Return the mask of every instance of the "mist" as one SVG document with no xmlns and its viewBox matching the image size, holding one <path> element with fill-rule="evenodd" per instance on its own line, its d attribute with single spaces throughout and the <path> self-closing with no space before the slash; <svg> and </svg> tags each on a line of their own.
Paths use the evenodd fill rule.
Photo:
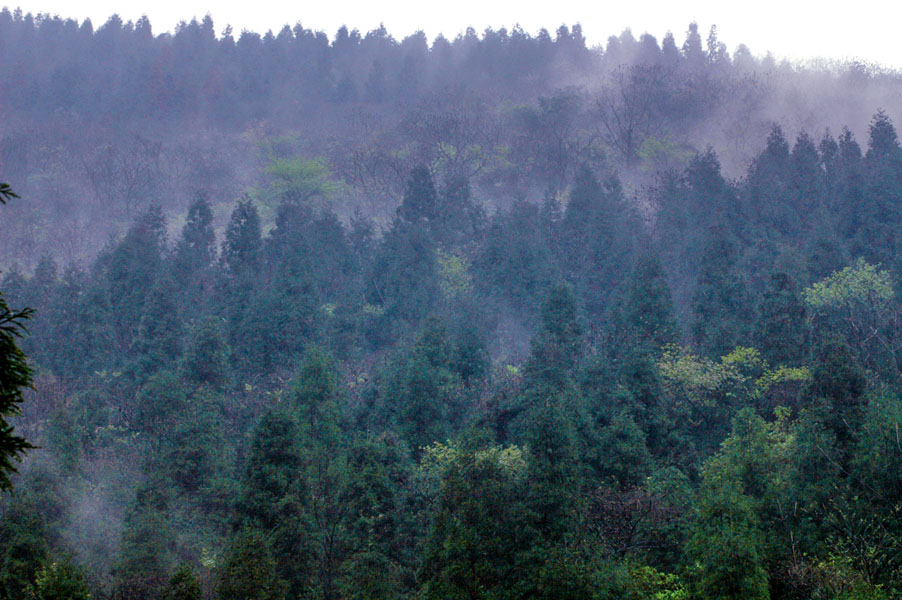
<svg viewBox="0 0 902 600">
<path fill-rule="evenodd" d="M 721 42 L 716 26 L 657 37 L 627 29 L 591 44 L 579 23 L 546 30 L 468 28 L 454 38 L 341 28 L 331 35 L 297 25 L 267 32 L 220 30 L 208 15 L 159 34 L 147 18 L 98 23 L 0 10 L 0 178 L 13 192 L 0 207 L 0 357 L 3 433 L 32 443 L 4 450 L 0 476 L 0 600 L 8 598 L 159 598 L 593 598 L 884 600 L 902 592 L 898 426 L 901 419 L 902 153 L 895 124 L 902 115 L 902 73 L 883 65 L 831 60 L 786 61 Z"/>
</svg>

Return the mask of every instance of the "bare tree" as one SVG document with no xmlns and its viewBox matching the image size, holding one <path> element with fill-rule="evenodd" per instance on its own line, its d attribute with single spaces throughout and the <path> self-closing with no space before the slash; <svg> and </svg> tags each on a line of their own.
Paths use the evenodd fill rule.
<svg viewBox="0 0 902 600">
<path fill-rule="evenodd" d="M 664 128 L 666 117 L 666 99 L 662 95 L 667 77 L 667 69 L 658 65 L 621 65 L 608 75 L 596 99 L 597 131 L 622 158 L 628 166 L 634 166 L 639 158 L 639 150 L 643 141 L 650 137 L 660 135 Z"/>
</svg>

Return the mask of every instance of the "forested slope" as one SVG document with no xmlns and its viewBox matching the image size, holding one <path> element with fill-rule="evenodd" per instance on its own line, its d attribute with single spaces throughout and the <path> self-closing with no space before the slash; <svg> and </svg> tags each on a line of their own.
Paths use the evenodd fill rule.
<svg viewBox="0 0 902 600">
<path fill-rule="evenodd" d="M 272 181 L 273 160 L 299 161 L 306 171 L 333 184 L 319 194 L 346 223 L 357 209 L 386 227 L 401 198 L 405 179 L 414 165 L 425 164 L 439 181 L 458 176 L 469 178 L 475 198 L 491 212 L 523 199 L 534 202 L 564 191 L 582 163 L 617 167 L 632 202 L 644 205 L 658 171 L 684 168 L 695 153 L 713 146 L 730 178 L 741 176 L 764 142 L 774 121 L 781 124 L 791 140 L 803 130 L 818 139 L 827 127 L 838 133 L 846 124 L 862 139 L 871 115 L 880 107 L 896 120 L 902 77 L 873 64 L 796 65 L 754 55 L 741 44 L 730 53 L 713 28 L 707 33 L 695 27 L 662 38 L 626 31 L 599 47 L 588 47 L 580 25 L 539 32 L 499 29 L 428 40 L 421 32 L 397 41 L 383 28 L 363 33 L 343 28 L 330 36 L 297 24 L 273 33 L 218 31 L 211 18 L 184 23 L 172 33 L 155 34 L 148 19 L 125 23 L 115 15 L 102 25 L 5 10 L 0 13 L 0 162 L 4 179 L 30 201 L 5 211 L 0 262 L 6 269 L 16 261 L 31 271 L 45 252 L 85 266 L 110 237 L 122 235 L 134 218 L 152 205 L 161 205 L 175 235 L 196 191 L 208 192 L 219 230 L 225 226 L 234 200 L 247 192 L 255 196 Z M 268 227 L 279 201 L 271 198 L 262 209 Z"/>
<path fill-rule="evenodd" d="M 24 43 L 47 44 L 40 69 L 28 67 L 40 53 L 0 63 L 5 78 L 22 64 L 0 111 L 86 127 L 83 171 L 63 166 L 53 180 L 37 157 L 60 131 L 3 137 L 11 174 L 29 173 L 15 203 L 3 209 L 4 244 L 31 224 L 41 255 L 10 245 L 36 263 L 6 269 L 0 287 L 11 306 L 36 309 L 22 346 L 36 374 L 15 429 L 36 445 L 14 478 L 15 493 L 0 497 L 0 598 L 501 598 L 883 600 L 902 592 L 901 397 L 902 151 L 892 119 L 869 101 L 897 85 L 896 75 L 853 70 L 818 71 L 771 65 L 711 43 L 706 53 L 694 28 L 682 48 L 624 34 L 600 50 L 586 49 L 578 29 L 561 30 L 556 38 L 494 32 L 431 44 L 422 64 L 408 58 L 418 42 L 344 33 L 331 42 L 300 28 L 269 37 L 216 38 L 205 21 L 153 38 L 146 24 L 90 26 L 3 14 L 0 27 L 32 39 L 3 45 L 7 57 Z M 130 197 L 118 186 L 105 200 L 90 190 L 88 164 L 117 165 L 124 130 L 146 126 L 143 139 L 185 140 L 216 150 L 221 171 L 185 172 L 183 181 L 147 171 L 154 186 Z M 113 42 L 124 65 L 108 95 L 92 94 L 98 73 L 64 79 L 51 39 L 99 52 Z M 89 214 L 106 233 L 126 228 L 98 247 L 67 254 L 54 227 Z M 163 90 L 184 95 L 155 101 L 146 76 L 125 74 L 146 58 L 150 74 L 162 55 L 185 72 Z M 749 81 L 753 89 L 782 74 L 750 114 L 731 113 L 735 93 L 712 94 L 723 82 Z M 620 95 L 623 105 L 605 103 L 604 86 L 589 93 L 595 75 L 613 77 L 606 85 L 648 85 L 662 96 Z M 341 119 L 362 109 L 393 115 L 368 138 Z M 629 113 L 661 124 L 623 137 L 603 120 Z M 812 117 L 814 83 L 844 99 L 832 115 Z M 205 77 L 260 76 L 251 90 L 226 84 L 216 105 Z M 384 41 L 383 96 L 370 96 L 374 54 Z M 810 90 L 775 123 L 773 117 L 793 85 Z M 321 49 L 333 86 L 316 87 L 314 48 Z M 418 64 L 417 93 L 396 86 Z M 40 82 L 44 76 L 70 84 L 54 94 Z M 75 133 L 50 152 L 75 153 Z M 67 196 L 46 193 L 52 182 L 72 184 Z M 305 48 L 302 60 L 269 53 Z M 269 77 L 280 63 L 301 71 Z M 191 60 L 172 59 L 191 40 Z"/>
</svg>

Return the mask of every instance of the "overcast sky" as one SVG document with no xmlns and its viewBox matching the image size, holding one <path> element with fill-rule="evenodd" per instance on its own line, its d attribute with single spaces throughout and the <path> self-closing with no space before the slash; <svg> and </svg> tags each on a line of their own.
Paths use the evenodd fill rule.
<svg viewBox="0 0 902 600">
<path fill-rule="evenodd" d="M 147 13 L 156 33 L 172 30 L 179 21 L 211 14 L 218 33 L 228 24 L 237 32 L 245 28 L 260 32 L 299 22 L 308 28 L 325 31 L 331 36 L 342 23 L 365 33 L 383 23 L 397 40 L 421 28 L 432 40 L 439 32 L 451 38 L 471 24 L 480 32 L 488 26 L 494 27 L 520 25 L 532 34 L 544 26 L 553 32 L 560 24 L 581 23 L 590 44 L 598 44 L 629 27 L 636 36 L 647 31 L 660 39 L 670 30 L 681 43 L 689 21 L 697 20 L 705 38 L 712 23 L 717 25 L 720 39 L 732 51 L 743 42 L 758 56 L 770 51 L 777 57 L 803 60 L 818 57 L 837 59 L 855 58 L 898 68 L 902 67 L 902 8 L 893 0 L 860 0 L 842 3 L 820 0 L 764 0 L 741 2 L 718 0 L 593 0 L 554 0 L 547 2 L 476 0 L 452 0 L 425 2 L 421 0 L 317 0 L 309 2 L 266 0 L 227 2 L 208 0 L 147 0 L 143 1 L 109 0 L 24 0 L 9 7 L 20 6 L 25 12 L 44 12 L 80 19 L 90 17 L 96 28 L 115 12 L 125 20 L 134 20 Z"/>
</svg>

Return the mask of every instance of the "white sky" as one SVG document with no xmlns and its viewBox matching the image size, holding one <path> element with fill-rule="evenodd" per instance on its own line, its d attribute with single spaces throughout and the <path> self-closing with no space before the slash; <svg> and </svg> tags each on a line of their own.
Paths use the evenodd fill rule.
<svg viewBox="0 0 902 600">
<path fill-rule="evenodd" d="M 712 23 L 718 26 L 719 38 L 732 51 L 743 42 L 758 56 L 771 51 L 776 57 L 802 60 L 820 57 L 835 59 L 854 58 L 902 69 L 902 3 L 897 0 L 764 0 L 739 2 L 724 0 L 517 0 L 371 0 L 317 0 L 306 2 L 270 0 L 216 2 L 212 0 L 25 0 L 8 4 L 33 13 L 42 12 L 80 19 L 90 17 L 96 29 L 114 12 L 126 20 L 134 20 L 147 13 L 156 33 L 171 30 L 180 21 L 211 14 L 218 34 L 229 23 L 236 32 L 246 29 L 262 32 L 300 21 L 307 28 L 326 31 L 331 38 L 343 23 L 364 33 L 383 23 L 397 40 L 420 28 L 432 39 L 439 33 L 451 38 L 471 24 L 480 32 L 486 27 L 512 26 L 518 23 L 531 34 L 544 26 L 552 32 L 561 24 L 581 23 L 590 44 L 598 44 L 629 27 L 637 37 L 646 30 L 660 40 L 667 31 L 673 31 L 679 45 L 690 21 L 696 20 L 705 39 Z"/>
</svg>

